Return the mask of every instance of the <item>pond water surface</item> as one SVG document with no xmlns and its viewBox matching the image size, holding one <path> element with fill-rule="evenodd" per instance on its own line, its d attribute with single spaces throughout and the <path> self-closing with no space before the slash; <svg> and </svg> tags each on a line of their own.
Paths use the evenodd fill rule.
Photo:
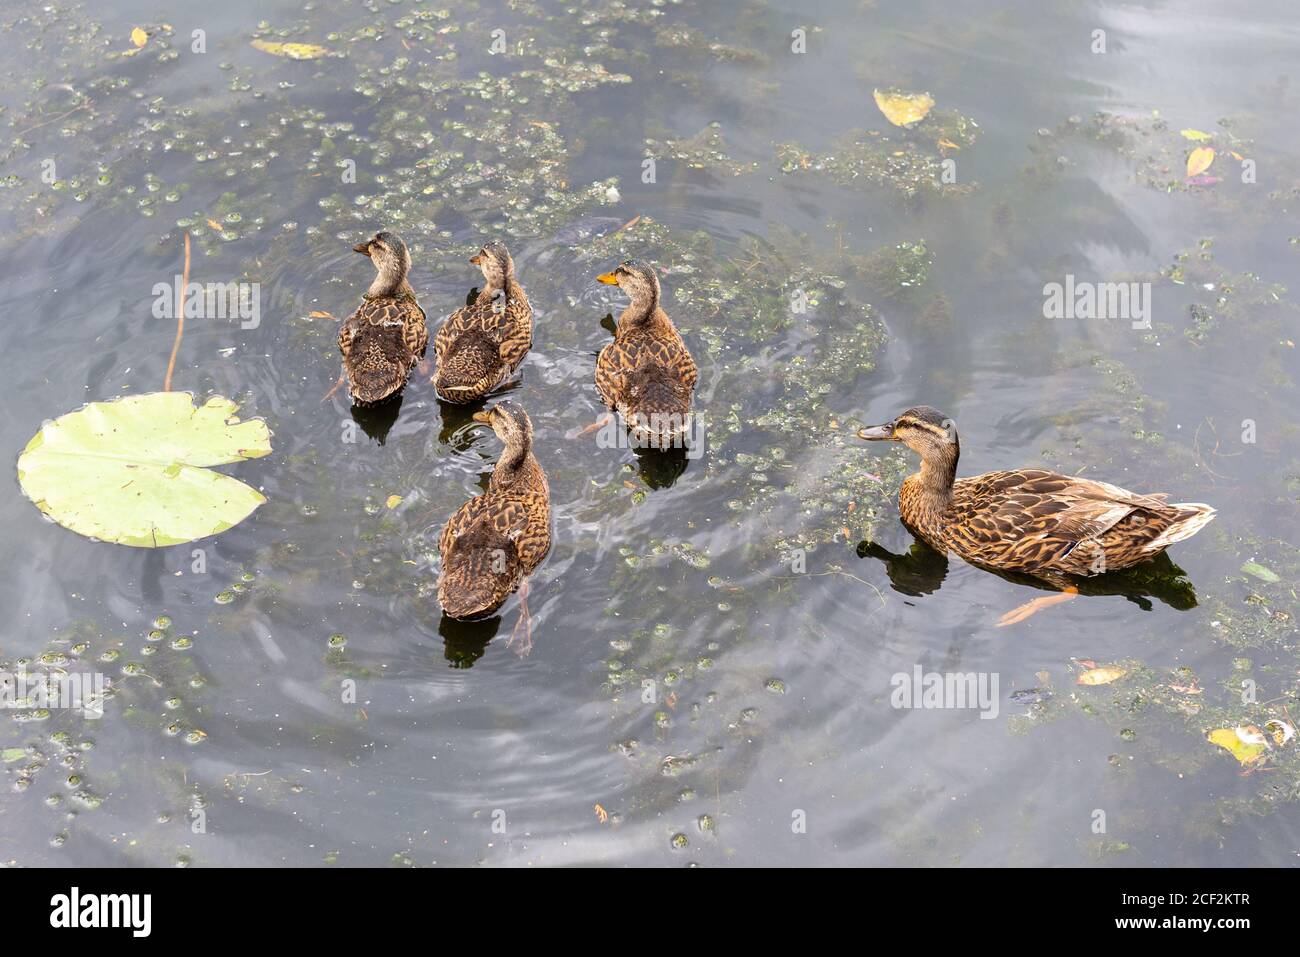
<svg viewBox="0 0 1300 957">
<path fill-rule="evenodd" d="M 153 287 L 179 273 L 187 232 L 195 282 L 258 282 L 260 323 L 198 318 L 186 325 L 173 387 L 233 399 L 272 428 L 272 455 L 225 469 L 269 498 L 240 526 L 193 544 L 148 551 L 90 541 L 43 519 L 12 478 L 0 500 L 0 662 L 106 673 L 114 687 L 101 719 L 17 709 L 1 725 L 0 860 L 26 865 L 1112 865 L 1281 865 L 1300 854 L 1300 763 L 1293 738 L 1243 765 L 1206 734 L 1300 719 L 1297 324 L 1300 28 L 1293 2 L 940 2 L 233 0 L 220 4 L 53 1 L 0 11 L 0 177 L 1 445 L 14 460 L 43 422 L 88 402 L 161 389 L 176 326 L 152 315 Z M 489 235 L 506 240 L 537 311 L 534 346 L 509 397 L 530 412 L 555 511 L 554 549 L 532 581 L 533 653 L 522 659 L 505 646 L 519 608 L 477 625 L 443 621 L 435 596 L 438 529 L 490 473 L 500 442 L 416 377 L 397 408 L 354 414 L 342 393 L 322 402 L 338 374 L 337 321 L 356 307 L 373 269 L 349 247 L 385 227 L 403 236 L 414 254 L 413 284 L 432 323 L 463 302 L 479 278 L 467 259 Z M 998 616 L 1043 591 L 919 551 L 898 521 L 895 493 L 912 460 L 852 434 L 921 402 L 952 415 L 963 435 L 962 473 L 1038 465 L 1218 507 L 1218 520 L 1162 561 L 1004 629 Z M 629 256 L 660 267 L 667 308 L 698 360 L 705 443 L 699 458 L 640 453 L 567 436 L 599 415 L 593 361 L 624 298 L 593 278 Z M 1044 285 L 1076 281 L 1149 283 L 1150 329 L 1123 318 L 1045 319 Z M 997 713 L 893 708 L 892 676 L 916 669 L 997 677 Z M 889 125 L 872 94 L 893 87 L 932 94 L 934 111 L 910 132 Z M 297 61 L 252 47 L 251 40 L 318 44 L 326 55 Z M 1126 672 L 1109 685 L 1077 685 L 1089 662 Z M 1208 143 L 1214 162 L 1189 185 L 1187 154 Z"/>
</svg>

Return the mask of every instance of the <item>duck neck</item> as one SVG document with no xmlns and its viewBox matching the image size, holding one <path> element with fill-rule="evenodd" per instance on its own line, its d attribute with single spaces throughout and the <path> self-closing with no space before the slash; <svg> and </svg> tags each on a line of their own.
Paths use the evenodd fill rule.
<svg viewBox="0 0 1300 957">
<path fill-rule="evenodd" d="M 524 299 L 524 291 L 512 272 L 501 279 L 490 279 L 485 277 L 484 283 L 476 298 L 476 302 L 485 302 L 500 298 L 504 304 Z"/>
<path fill-rule="evenodd" d="M 628 307 L 621 313 L 618 324 L 620 328 L 630 328 L 634 326 L 649 324 L 659 310 L 659 295 L 657 291 L 639 291 L 633 297 Z"/>
<path fill-rule="evenodd" d="M 916 475 L 917 505 L 924 512 L 936 514 L 942 513 L 951 502 L 960 450 L 955 434 L 951 441 L 938 450 L 928 450 L 923 454 L 920 472 Z"/>
<path fill-rule="evenodd" d="M 506 446 L 499 458 L 491 478 L 491 486 L 496 489 L 504 489 L 517 482 L 526 470 L 531 456 L 530 441 L 519 439 Z"/>
<path fill-rule="evenodd" d="M 365 295 L 366 299 L 387 298 L 414 298 L 414 291 L 408 281 L 406 272 L 398 266 L 393 266 L 380 269 Z"/>
</svg>

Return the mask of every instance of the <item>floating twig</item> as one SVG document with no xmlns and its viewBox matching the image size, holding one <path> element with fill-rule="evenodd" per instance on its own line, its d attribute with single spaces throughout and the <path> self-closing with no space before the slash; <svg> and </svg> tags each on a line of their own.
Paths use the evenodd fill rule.
<svg viewBox="0 0 1300 957">
<path fill-rule="evenodd" d="M 184 302 L 190 269 L 190 237 L 187 230 L 184 234 L 184 255 L 183 276 L 180 297 L 181 301 L 177 303 L 177 330 L 166 372 L 163 388 L 163 392 L 170 392 L 174 367 L 183 336 L 185 307 Z"/>
</svg>

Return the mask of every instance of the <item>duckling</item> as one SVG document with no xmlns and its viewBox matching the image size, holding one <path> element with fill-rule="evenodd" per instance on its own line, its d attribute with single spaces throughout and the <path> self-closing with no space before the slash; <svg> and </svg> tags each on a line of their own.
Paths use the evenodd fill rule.
<svg viewBox="0 0 1300 957">
<path fill-rule="evenodd" d="M 487 491 L 467 501 L 448 520 L 440 536 L 442 570 L 438 584 L 438 598 L 448 617 L 472 621 L 492 614 L 518 589 L 522 612 L 507 647 L 520 640 L 519 655 L 526 655 L 531 648 L 531 621 L 527 611 L 528 577 L 549 551 L 551 540 L 551 520 L 548 479 L 532 451 L 532 423 L 522 407 L 506 400 L 486 411 L 474 412 L 473 420 L 490 425 L 505 447 L 490 478 Z"/>
<path fill-rule="evenodd" d="M 365 406 L 381 403 L 402 392 L 413 368 L 426 351 L 428 338 L 425 313 L 417 303 L 414 292 L 408 281 L 411 259 L 405 243 L 392 232 L 380 231 L 372 239 L 354 246 L 354 251 L 370 258 L 376 269 L 376 277 L 365 294 L 363 303 L 341 326 L 338 341 L 350 394 L 355 404 Z"/>
<path fill-rule="evenodd" d="M 868 441 L 900 441 L 921 456 L 921 471 L 905 479 L 898 496 L 902 521 L 932 548 L 946 555 L 950 550 L 973 565 L 1029 574 L 1061 590 L 1060 594 L 1038 598 L 1002 616 L 1000 626 L 1019 622 L 1043 607 L 1073 598 L 1079 591 L 1070 576 L 1086 577 L 1130 567 L 1160 555 L 1168 546 L 1191 537 L 1213 519 L 1217 510 L 1202 503 L 1166 503 L 1167 494 L 1141 495 L 1107 483 L 1036 469 L 998 471 L 959 479 L 955 476 L 960 450 L 957 432 L 951 419 L 928 405 L 906 410 L 886 424 L 859 430 L 858 437 Z"/>
<path fill-rule="evenodd" d="M 663 450 L 681 445 L 690 427 L 692 394 L 698 377 L 697 367 L 672 321 L 660 306 L 661 288 L 655 269 L 641 261 L 627 260 L 610 272 L 595 277 L 600 283 L 618 285 L 632 300 L 618 319 L 614 341 L 606 345 L 598 356 L 595 373 L 596 387 L 606 406 L 621 415 L 639 444 Z M 585 431 L 590 431 L 610 421 L 608 416 Z"/>
<path fill-rule="evenodd" d="M 513 260 L 503 242 L 493 240 L 485 244 L 469 262 L 480 267 L 485 282 L 473 303 L 455 311 L 445 320 L 435 336 L 435 353 L 438 363 L 434 381 L 437 393 L 444 401 L 461 404 L 476 401 L 495 389 L 518 368 L 531 347 L 533 311 L 523 287 L 516 278 Z"/>
</svg>

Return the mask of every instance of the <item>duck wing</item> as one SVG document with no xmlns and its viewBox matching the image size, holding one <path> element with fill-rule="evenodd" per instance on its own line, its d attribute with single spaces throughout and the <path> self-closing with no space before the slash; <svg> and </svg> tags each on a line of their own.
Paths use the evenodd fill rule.
<svg viewBox="0 0 1300 957">
<path fill-rule="evenodd" d="M 1143 495 L 1107 483 L 1035 469 L 993 472 L 955 482 L 949 533 L 954 546 L 964 558 L 998 567 L 1034 572 L 1056 571 L 1085 576 L 1132 565 L 1159 552 L 1171 541 L 1170 530 L 1191 518 L 1185 511 L 1204 506 L 1168 505 L 1165 494 Z"/>
<path fill-rule="evenodd" d="M 439 600 L 445 612 L 451 617 L 464 620 L 483 617 L 497 610 L 522 581 L 523 570 L 516 544 L 518 533 L 504 533 L 495 524 L 491 512 L 481 511 L 477 518 L 466 527 L 454 529 L 449 521 L 442 549 L 442 567 L 438 584 Z"/>
</svg>

